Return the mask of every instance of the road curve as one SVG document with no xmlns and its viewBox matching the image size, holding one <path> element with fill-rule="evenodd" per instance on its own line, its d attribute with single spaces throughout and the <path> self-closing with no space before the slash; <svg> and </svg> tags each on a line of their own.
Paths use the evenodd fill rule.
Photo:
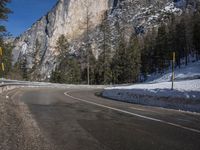
<svg viewBox="0 0 200 150">
<path fill-rule="evenodd" d="M 0 114 L 1 120 L 0 124 L 1 128 L 0 135 L 0 149 L 9 149 L 22 150 L 30 149 L 75 150 L 153 150 L 158 149 L 167 150 L 171 149 L 184 150 L 200 150 L 200 114 L 179 111 L 138 105 L 109 100 L 96 95 L 102 90 L 94 89 L 63 89 L 41 88 L 33 88 L 31 89 L 16 89 L 0 96 L 3 103 L 0 102 L 2 108 L 4 108 Z"/>
</svg>

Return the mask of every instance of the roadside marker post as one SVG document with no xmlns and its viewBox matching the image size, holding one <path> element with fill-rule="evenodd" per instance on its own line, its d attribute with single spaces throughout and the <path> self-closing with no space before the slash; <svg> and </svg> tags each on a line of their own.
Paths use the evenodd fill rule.
<svg viewBox="0 0 200 150">
<path fill-rule="evenodd" d="M 3 54 L 3 51 L 1 47 L 0 48 L 0 54 L 1 58 Z"/>
<path fill-rule="evenodd" d="M 2 70 L 4 73 L 5 70 L 4 63 L 2 63 Z"/>
<path fill-rule="evenodd" d="M 2 78 L 3 80 L 3 76 L 5 69 L 5 67 L 3 61 L 3 50 L 1 46 L 0 48 L 0 54 L 1 66 L 2 74 Z"/>
<path fill-rule="evenodd" d="M 175 73 L 174 73 L 175 59 L 176 55 L 174 51 L 173 53 L 172 64 L 172 80 L 171 78 L 172 82 L 172 86 L 171 89 L 174 90 L 174 85 Z"/>
</svg>

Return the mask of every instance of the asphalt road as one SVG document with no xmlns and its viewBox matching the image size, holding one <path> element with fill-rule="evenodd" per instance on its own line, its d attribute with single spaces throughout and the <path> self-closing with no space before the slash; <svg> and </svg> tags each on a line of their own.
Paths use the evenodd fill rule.
<svg viewBox="0 0 200 150">
<path fill-rule="evenodd" d="M 6 150 L 7 149 L 24 150 L 28 149 L 69 150 L 200 150 L 200 114 L 165 109 L 153 107 L 143 106 L 126 103 L 110 100 L 97 96 L 100 90 L 90 89 L 64 89 L 36 88 L 34 89 L 16 89 L 1 96 L 1 100 L 5 102 L 1 104 L 2 107 L 6 107 L 6 111 L 0 112 L 1 119 L 0 126 L 0 149 Z"/>
</svg>

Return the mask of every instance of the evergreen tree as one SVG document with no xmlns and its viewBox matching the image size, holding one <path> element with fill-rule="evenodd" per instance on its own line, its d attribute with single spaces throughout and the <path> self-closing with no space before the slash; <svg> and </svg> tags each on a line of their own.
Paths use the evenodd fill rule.
<svg viewBox="0 0 200 150">
<path fill-rule="evenodd" d="M 33 54 L 32 53 L 33 61 L 33 66 L 30 70 L 29 72 L 31 75 L 31 79 L 34 80 L 40 80 L 41 76 L 40 75 L 40 69 L 39 71 L 41 60 L 40 55 L 39 51 L 40 52 L 41 45 L 38 39 L 36 39 L 35 46 L 35 50 Z"/>
<path fill-rule="evenodd" d="M 92 16 L 90 8 L 92 2 L 88 0 L 83 0 L 82 3 L 83 6 L 85 10 L 84 23 L 83 21 L 84 27 L 84 28 L 86 31 L 86 52 L 87 50 L 86 54 L 86 58 L 85 58 L 87 62 L 87 84 L 90 85 L 90 79 L 91 81 L 90 72 L 91 72 L 90 67 L 91 69 L 90 64 L 91 66 L 90 57 L 91 57 L 90 54 L 90 47 L 91 49 L 90 45 L 91 47 L 90 42 L 89 33 L 92 26 L 91 16 L 92 18 Z"/>
<path fill-rule="evenodd" d="M 176 53 L 176 63 L 180 68 L 181 64 L 181 60 L 185 59 L 185 64 L 186 66 L 189 60 L 188 56 L 191 54 L 194 44 L 197 60 L 199 56 L 200 42 L 200 20 L 200 16 L 198 12 L 197 11 L 193 18 L 190 18 L 189 16 L 185 16 L 189 14 L 183 14 L 180 18 L 176 18 L 172 15 L 171 19 L 170 24 L 166 25 L 163 25 L 158 28 L 157 36 L 155 42 L 152 35 L 147 35 L 145 38 L 144 46 L 142 49 L 142 57 L 141 55 L 142 64 L 141 71 L 144 76 L 144 77 L 153 72 L 163 72 L 165 68 L 169 67 L 170 63 L 170 61 L 172 58 L 172 52 L 175 51 Z M 186 19 L 193 20 L 190 22 L 186 21 Z"/>
<path fill-rule="evenodd" d="M 68 39 L 64 36 L 66 35 L 61 35 L 58 39 L 56 43 L 56 50 L 57 50 L 59 54 L 58 59 L 61 60 L 62 60 L 66 57 L 68 57 L 65 55 L 68 55 L 69 46 Z"/>
<path fill-rule="evenodd" d="M 26 56 L 23 56 L 23 58 L 20 62 L 20 67 L 22 74 L 22 78 L 27 81 L 29 79 L 28 74 L 27 61 L 27 60 Z"/>
<path fill-rule="evenodd" d="M 92 51 L 91 46 L 92 45 L 89 45 L 87 55 L 88 55 L 89 63 L 90 63 L 89 66 L 89 77 L 90 75 L 89 82 L 91 84 L 96 84 L 96 66 L 97 62 L 96 64 L 96 59 Z"/>
<path fill-rule="evenodd" d="M 7 5 L 6 7 L 7 3 L 8 3 L 12 0 L 1 0 L 0 3 L 0 21 L 6 21 L 8 18 L 8 14 L 12 12 L 11 11 L 8 7 L 7 9 Z M 2 37 L 2 33 L 5 32 L 6 32 L 6 30 L 5 26 L 1 24 L 0 27 L 0 32 Z"/>
<path fill-rule="evenodd" d="M 65 59 L 61 62 L 59 66 L 58 65 L 54 71 L 52 71 L 52 72 L 50 80 L 50 82 L 59 83 L 73 84 L 77 84 L 80 83 L 81 79 L 80 65 L 79 64 L 77 60 L 77 59 L 72 56 L 70 57 L 72 58 Z"/>
<path fill-rule="evenodd" d="M 61 35 L 58 40 L 57 43 L 56 47 L 59 53 L 58 59 L 60 60 L 59 64 L 52 73 L 50 80 L 52 82 L 60 83 L 75 84 L 80 83 L 81 76 L 80 69 L 80 65 L 75 55 L 71 55 L 69 51 L 69 46 L 67 38 L 63 35 Z"/>
<path fill-rule="evenodd" d="M 34 60 L 34 66 L 38 66 L 40 63 L 40 56 L 39 52 L 40 52 L 41 45 L 38 39 L 36 39 L 35 48 L 35 52 L 33 56 Z"/>
<path fill-rule="evenodd" d="M 13 45 L 10 43 L 5 43 L 3 39 L 1 37 L 0 40 L 0 45 L 3 51 L 3 55 L 1 59 L 0 57 L 0 63 L 2 62 L 4 63 L 4 67 L 5 69 L 3 73 L 1 67 L 0 68 L 0 76 L 4 75 L 4 77 L 8 75 L 9 75 L 12 70 L 12 53 Z"/>
<path fill-rule="evenodd" d="M 176 44 L 176 61 L 180 69 L 181 63 L 181 58 L 187 57 L 188 53 L 187 48 L 186 33 L 186 30 L 185 23 L 184 19 L 181 19 L 180 24 L 179 22 L 176 26 L 176 40 L 175 38 Z"/>
<path fill-rule="evenodd" d="M 141 53 L 138 39 L 136 36 L 132 36 L 130 40 L 130 43 L 128 47 L 127 47 L 125 42 L 122 37 L 117 48 L 117 49 L 114 56 L 113 56 L 111 68 L 112 68 L 113 82 L 114 83 L 118 84 L 125 83 L 130 83 L 137 82 L 139 78 L 141 63 Z"/>
<path fill-rule="evenodd" d="M 11 11 L 6 5 L 11 1 L 9 0 L 1 0 L 0 3 L 0 24 L 1 22 L 0 27 L 0 46 L 3 50 L 3 56 L 4 57 L 0 58 L 0 63 L 2 63 L 3 62 L 5 67 L 5 71 L 3 72 L 1 68 L 0 71 L 0 76 L 5 75 L 3 76 L 9 75 L 7 74 L 11 71 L 12 55 L 12 49 L 13 47 L 11 43 L 5 43 L 4 40 L 5 36 L 9 36 L 5 33 L 6 31 L 6 27 L 3 25 L 2 24 L 3 21 L 7 21 L 8 17 L 8 14 L 12 12 Z"/>
<path fill-rule="evenodd" d="M 139 42 L 137 36 L 132 36 L 130 40 L 130 45 L 126 52 L 126 58 L 128 59 L 126 59 L 128 66 L 129 67 L 125 68 L 127 73 L 128 79 L 127 77 L 126 82 L 130 83 L 137 82 L 139 78 L 141 66 L 141 50 L 139 44 Z"/>
<path fill-rule="evenodd" d="M 156 67 L 154 63 L 153 63 L 155 58 L 154 55 L 154 50 L 155 44 L 156 32 L 158 32 L 154 29 L 145 36 L 147 37 L 144 37 L 144 45 L 142 49 L 141 50 L 141 72 L 143 76 L 143 79 L 141 80 L 146 80 L 148 74 L 155 72 L 156 72 Z"/>
<path fill-rule="evenodd" d="M 80 68 L 78 63 L 76 59 L 76 58 L 73 57 L 75 56 L 70 56 L 66 59 L 63 59 L 58 68 L 57 67 L 54 73 L 54 78 L 57 77 L 57 79 L 55 81 L 57 80 L 57 82 L 62 83 L 72 84 L 76 84 L 80 82 Z"/>
<path fill-rule="evenodd" d="M 168 59 L 169 54 L 169 50 L 167 48 L 167 36 L 166 27 L 165 25 L 161 25 L 158 29 L 158 33 L 156 38 L 154 52 L 154 62 L 153 62 L 158 70 L 158 72 L 162 73 L 165 67 L 166 68 L 169 64 L 169 57 Z"/>
<path fill-rule="evenodd" d="M 176 24 L 174 16 L 173 15 L 171 22 L 168 26 L 167 41 L 167 47 L 166 47 L 169 51 L 170 52 L 169 57 L 170 60 L 171 58 L 172 51 L 173 53 L 175 51 L 176 53 Z"/>
<path fill-rule="evenodd" d="M 186 41 L 185 57 L 185 65 L 187 65 L 190 60 L 190 58 L 188 56 L 193 53 L 194 52 L 192 52 L 194 48 L 193 41 L 193 22 L 194 24 L 193 20 L 193 16 L 192 18 L 191 14 L 185 13 L 184 18 L 185 25 Z"/>
<path fill-rule="evenodd" d="M 8 78 L 10 79 L 19 80 L 23 80 L 23 75 L 22 77 L 23 74 L 20 62 L 16 62 L 12 67 L 12 71 L 10 71 Z"/>
<path fill-rule="evenodd" d="M 111 44 L 110 29 L 109 24 L 107 18 L 107 13 L 106 11 L 105 16 L 100 28 L 103 34 L 103 38 L 102 42 L 100 46 L 101 51 L 98 59 L 97 66 L 96 82 L 99 83 L 104 84 L 108 84 L 112 82 L 112 78 L 111 63 Z"/>
<path fill-rule="evenodd" d="M 50 82 L 55 83 L 63 83 L 62 78 L 61 80 L 62 77 L 60 76 L 62 76 L 60 71 L 57 66 L 54 71 L 52 71 L 51 75 Z"/>
<path fill-rule="evenodd" d="M 126 54 L 126 46 L 125 42 L 123 38 L 121 38 L 119 42 L 118 46 L 112 60 L 111 68 L 112 70 L 113 83 L 117 84 L 124 83 L 124 80 L 128 78 L 126 71 L 126 68 L 129 67 L 127 61 L 126 62 L 127 57 L 125 56 L 128 56 L 124 54 Z"/>
<path fill-rule="evenodd" d="M 193 34 L 193 42 L 195 49 L 196 55 L 196 59 L 199 60 L 200 50 L 200 14 L 198 13 L 194 15 L 194 19 Z"/>
<path fill-rule="evenodd" d="M 111 61 L 111 56 L 110 49 L 109 49 L 105 51 L 103 51 L 101 52 L 99 57 L 98 60 L 97 65 L 97 69 L 96 69 L 98 73 L 97 82 L 98 83 L 104 84 L 108 84 L 112 82 L 112 78 L 111 63 L 112 59 Z"/>
</svg>

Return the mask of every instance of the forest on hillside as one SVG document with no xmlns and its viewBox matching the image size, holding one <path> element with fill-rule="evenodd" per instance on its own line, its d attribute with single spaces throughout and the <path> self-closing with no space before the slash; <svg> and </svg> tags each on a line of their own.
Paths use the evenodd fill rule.
<svg viewBox="0 0 200 150">
<path fill-rule="evenodd" d="M 118 44 L 114 54 L 111 51 L 111 44 L 109 38 L 109 26 L 105 23 L 102 24 L 102 29 L 104 36 L 102 47 L 101 46 L 102 51 L 97 60 L 94 56 L 91 50 L 90 46 L 88 46 L 88 50 L 84 57 L 85 59 L 89 54 L 90 72 L 90 84 L 113 84 L 132 83 L 144 81 L 150 73 L 163 73 L 167 69 L 171 67 L 172 53 L 175 52 L 176 54 L 176 67 L 180 67 L 187 64 L 192 61 L 191 57 L 195 58 L 196 62 L 200 57 L 200 15 L 198 11 L 192 15 L 188 15 L 187 13 L 184 13 L 178 18 L 172 15 L 171 16 L 168 23 L 161 23 L 158 28 L 153 28 L 147 33 L 142 35 L 140 34 L 133 34 L 130 39 L 128 43 L 124 40 L 123 33 L 119 32 L 121 33 L 118 40 Z M 66 50 L 68 46 L 67 38 L 63 35 L 59 39 L 57 43 L 57 47 L 60 52 L 60 63 L 52 73 L 51 82 L 62 83 L 86 83 L 87 79 L 87 67 L 81 67 L 83 66 L 80 58 L 73 54 L 72 55 Z M 84 61 L 87 63 L 87 60 Z"/>
</svg>

